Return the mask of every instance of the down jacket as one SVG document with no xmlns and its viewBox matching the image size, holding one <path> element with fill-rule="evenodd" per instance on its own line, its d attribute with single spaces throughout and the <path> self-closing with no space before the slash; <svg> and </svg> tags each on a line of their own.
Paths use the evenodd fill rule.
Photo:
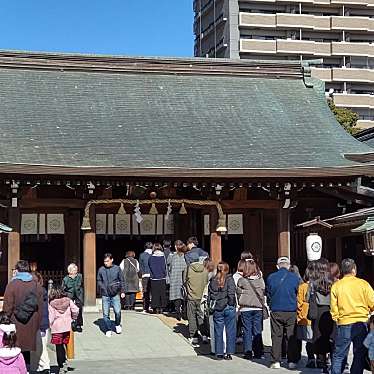
<svg viewBox="0 0 374 374">
<path fill-rule="evenodd" d="M 79 313 L 79 309 L 70 298 L 66 297 L 61 298 L 53 300 L 49 303 L 49 317 L 51 332 L 52 334 L 57 333 L 70 332 L 72 320 L 76 319 Z"/>
</svg>

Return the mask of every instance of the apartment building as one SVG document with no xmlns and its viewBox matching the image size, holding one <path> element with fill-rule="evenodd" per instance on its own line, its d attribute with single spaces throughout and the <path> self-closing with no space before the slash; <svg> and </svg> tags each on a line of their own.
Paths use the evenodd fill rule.
<svg viewBox="0 0 374 374">
<path fill-rule="evenodd" d="M 194 50 L 195 56 L 206 57 L 217 57 L 248 59 L 297 60 L 323 59 L 323 63 L 313 70 L 313 75 L 325 81 L 327 91 L 333 92 L 334 101 L 337 106 L 350 108 L 359 114 L 358 126 L 365 128 L 374 126 L 374 0 L 194 0 L 195 19 L 194 23 L 195 45 Z"/>
</svg>

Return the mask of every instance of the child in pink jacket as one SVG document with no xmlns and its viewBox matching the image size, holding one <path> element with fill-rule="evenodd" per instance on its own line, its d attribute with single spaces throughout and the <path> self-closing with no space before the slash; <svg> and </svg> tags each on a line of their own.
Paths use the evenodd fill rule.
<svg viewBox="0 0 374 374">
<path fill-rule="evenodd" d="M 21 352 L 21 348 L 16 347 L 16 343 L 17 339 L 16 334 L 16 328 L 14 324 L 10 324 L 1 323 L 2 339 L 2 346 L 0 349 L 0 374 L 27 374 L 27 370 L 24 358 Z"/>
<path fill-rule="evenodd" d="M 66 372 L 68 371 L 66 359 L 66 350 L 65 346 L 69 343 L 71 326 L 72 321 L 76 319 L 80 309 L 75 305 L 71 299 L 67 297 L 61 288 L 55 288 L 50 291 L 48 308 L 49 310 L 49 319 L 52 338 L 51 343 L 56 345 L 56 350 L 57 362 L 60 369 L 60 373 Z"/>
</svg>

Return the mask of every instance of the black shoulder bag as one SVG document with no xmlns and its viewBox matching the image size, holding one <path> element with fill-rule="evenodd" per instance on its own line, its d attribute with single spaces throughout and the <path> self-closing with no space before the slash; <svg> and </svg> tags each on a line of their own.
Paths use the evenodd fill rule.
<svg viewBox="0 0 374 374">
<path fill-rule="evenodd" d="M 35 312 L 38 311 L 37 285 L 35 280 L 34 282 L 34 286 L 30 293 L 28 293 L 22 302 L 22 303 L 16 306 L 14 314 L 16 319 L 23 324 L 27 324 L 30 320 Z"/>
<path fill-rule="evenodd" d="M 316 299 L 316 293 L 315 288 L 311 282 L 309 290 L 310 288 L 309 303 L 307 317 L 308 320 L 316 320 L 318 317 L 318 307 Z"/>
</svg>

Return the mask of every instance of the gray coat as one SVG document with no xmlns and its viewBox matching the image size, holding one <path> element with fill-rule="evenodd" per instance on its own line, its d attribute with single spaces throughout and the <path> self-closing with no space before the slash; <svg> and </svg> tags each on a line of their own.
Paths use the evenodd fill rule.
<svg viewBox="0 0 374 374">
<path fill-rule="evenodd" d="M 120 266 L 123 271 L 124 278 L 125 284 L 125 293 L 135 293 L 139 291 L 139 264 L 137 260 L 135 258 L 131 257 L 126 257 L 122 262 Z"/>
<path fill-rule="evenodd" d="M 170 279 L 170 294 L 169 299 L 172 300 L 182 299 L 181 288 L 183 284 L 183 273 L 187 267 L 184 255 L 179 255 L 177 253 L 171 254 L 168 259 L 168 263 Z"/>
</svg>

